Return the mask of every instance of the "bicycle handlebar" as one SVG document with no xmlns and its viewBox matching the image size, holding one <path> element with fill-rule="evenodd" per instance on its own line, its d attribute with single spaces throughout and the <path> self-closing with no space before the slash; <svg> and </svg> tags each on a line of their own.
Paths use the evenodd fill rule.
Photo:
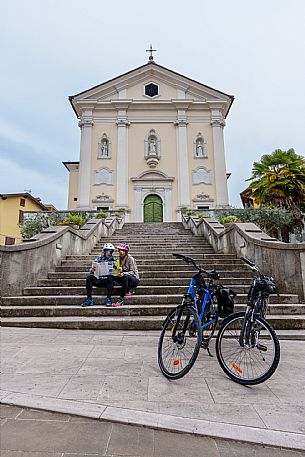
<svg viewBox="0 0 305 457">
<path fill-rule="evenodd" d="M 194 267 L 200 272 L 204 273 L 209 277 L 213 279 L 218 279 L 220 278 L 219 274 L 215 271 L 213 270 L 209 272 L 202 268 L 200 265 L 198 266 L 193 258 L 180 254 L 173 253 L 173 256 L 182 260 L 189 264 L 193 264 Z"/>
<path fill-rule="evenodd" d="M 255 263 L 252 262 L 246 258 L 242 256 L 241 258 L 240 256 L 240 259 L 250 266 L 253 267 L 255 267 Z"/>
</svg>

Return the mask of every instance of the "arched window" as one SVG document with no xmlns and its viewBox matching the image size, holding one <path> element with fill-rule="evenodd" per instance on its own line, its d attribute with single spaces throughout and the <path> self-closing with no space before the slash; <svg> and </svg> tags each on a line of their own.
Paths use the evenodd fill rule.
<svg viewBox="0 0 305 457">
<path fill-rule="evenodd" d="M 97 158 L 100 159 L 107 159 L 111 158 L 111 142 L 106 133 L 104 133 L 101 138 L 101 139 L 98 144 L 98 153 Z"/>
</svg>

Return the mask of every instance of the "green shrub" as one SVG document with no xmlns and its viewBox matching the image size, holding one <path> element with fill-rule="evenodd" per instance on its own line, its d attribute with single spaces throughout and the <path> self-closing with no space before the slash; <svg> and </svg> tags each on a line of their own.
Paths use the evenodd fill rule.
<svg viewBox="0 0 305 457">
<path fill-rule="evenodd" d="M 25 239 L 29 239 L 41 232 L 47 226 L 46 222 L 44 218 L 39 216 L 34 217 L 36 218 L 25 220 L 24 222 L 21 226 L 21 230 L 22 238 Z"/>
<path fill-rule="evenodd" d="M 69 213 L 67 217 L 63 220 L 58 222 L 58 225 L 74 225 L 79 227 L 77 228 L 79 228 L 86 223 L 86 217 L 84 214 L 80 213 Z"/>
<path fill-rule="evenodd" d="M 237 217 L 233 215 L 227 215 L 229 216 L 220 217 L 219 220 L 222 224 L 231 223 L 241 222 L 241 220 Z"/>
<path fill-rule="evenodd" d="M 197 214 L 197 217 L 201 219 L 204 218 L 211 218 L 211 216 L 207 214 L 199 214 L 201 213 Z"/>
<path fill-rule="evenodd" d="M 122 217 L 120 213 L 119 212 L 115 212 L 114 214 L 116 217 L 120 217 L 121 218 Z"/>
<path fill-rule="evenodd" d="M 108 217 L 108 213 L 106 212 L 102 212 L 98 213 L 96 217 L 99 219 L 104 219 Z"/>
<path fill-rule="evenodd" d="M 293 212 L 285 208 L 270 206 L 266 207 L 262 206 L 257 208 L 250 207 L 242 209 L 233 208 L 226 210 L 216 210 L 215 214 L 218 220 L 222 222 L 223 218 L 230 216 L 235 216 L 240 222 L 256 224 L 261 230 L 274 237 L 281 238 L 281 231 L 287 229 L 292 232 L 294 230 L 295 222 L 295 218 Z"/>
</svg>

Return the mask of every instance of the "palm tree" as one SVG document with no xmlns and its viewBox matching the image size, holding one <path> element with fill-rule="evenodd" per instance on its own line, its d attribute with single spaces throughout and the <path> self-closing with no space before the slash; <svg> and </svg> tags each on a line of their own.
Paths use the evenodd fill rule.
<svg viewBox="0 0 305 457">
<path fill-rule="evenodd" d="M 272 154 L 264 154 L 259 162 L 254 162 L 252 170 L 252 176 L 247 180 L 252 182 L 249 187 L 252 191 L 253 198 L 260 204 L 266 206 L 278 206 L 293 210 L 296 222 L 299 228 L 303 227 L 302 210 L 305 210 L 305 158 L 296 154 L 293 148 L 286 151 L 277 148 Z M 286 233 L 285 240 L 289 236 Z"/>
</svg>

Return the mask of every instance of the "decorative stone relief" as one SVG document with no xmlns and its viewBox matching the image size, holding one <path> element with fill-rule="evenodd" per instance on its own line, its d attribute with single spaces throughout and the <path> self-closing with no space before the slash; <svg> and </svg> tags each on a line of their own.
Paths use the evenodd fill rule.
<svg viewBox="0 0 305 457">
<path fill-rule="evenodd" d="M 194 158 L 207 158 L 207 142 L 203 137 L 201 133 L 200 131 L 194 141 Z"/>
<path fill-rule="evenodd" d="M 103 184 L 112 185 L 113 183 L 113 171 L 105 167 L 106 168 L 102 168 L 94 172 L 94 185 L 98 185 Z"/>
<path fill-rule="evenodd" d="M 211 199 L 210 195 L 208 194 L 206 194 L 202 192 L 202 193 L 196 195 L 196 196 L 193 200 L 193 201 L 197 200 L 204 201 L 210 201 Z"/>
<path fill-rule="evenodd" d="M 101 138 L 101 139 L 98 143 L 98 153 L 97 158 L 100 159 L 107 159 L 111 158 L 111 142 L 106 133 L 104 133 Z"/>
<path fill-rule="evenodd" d="M 203 183 L 204 184 L 211 184 L 211 171 L 206 169 L 205 167 L 200 167 L 195 170 L 192 171 L 192 182 L 194 185 Z"/>
</svg>

